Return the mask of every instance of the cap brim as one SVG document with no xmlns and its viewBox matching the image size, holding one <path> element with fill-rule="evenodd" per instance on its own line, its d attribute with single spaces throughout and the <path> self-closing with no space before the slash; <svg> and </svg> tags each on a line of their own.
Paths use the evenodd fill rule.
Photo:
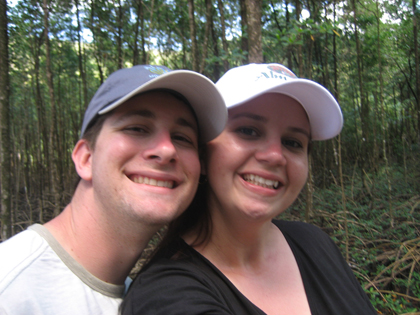
<svg viewBox="0 0 420 315">
<path fill-rule="evenodd" d="M 251 88 L 233 87 L 230 92 L 222 91 L 228 108 L 238 106 L 265 93 L 279 93 L 287 95 L 293 98 L 301 104 L 307 113 L 311 127 L 311 134 L 312 140 L 325 140 L 330 139 L 336 136 L 341 132 L 343 125 L 343 116 L 339 105 L 330 92 L 321 85 L 313 81 L 304 79 L 294 79 L 280 84 L 274 80 L 269 82 L 265 81 L 260 85 L 256 81 Z"/>
<path fill-rule="evenodd" d="M 137 94 L 157 89 L 169 89 L 178 92 L 186 98 L 195 112 L 201 134 L 201 140 L 206 143 L 218 136 L 223 130 L 225 126 L 227 118 L 227 111 L 224 100 L 212 81 L 200 74 L 189 70 L 175 70 L 161 75 L 139 87 L 121 98 L 102 109 L 98 114 L 104 114 L 114 109 L 129 99 Z"/>
</svg>

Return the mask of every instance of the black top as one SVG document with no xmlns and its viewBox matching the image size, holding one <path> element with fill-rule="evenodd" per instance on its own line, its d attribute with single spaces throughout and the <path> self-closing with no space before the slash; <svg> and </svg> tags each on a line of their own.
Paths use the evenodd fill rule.
<svg viewBox="0 0 420 315">
<path fill-rule="evenodd" d="M 266 314 L 242 294 L 211 262 L 179 238 L 168 248 L 160 251 L 149 264 L 145 267 L 134 281 L 122 305 L 122 314 L 185 315 L 210 314 L 229 314 L 233 315 L 250 314 Z M 295 256 L 301 275 L 312 315 L 358 315 L 377 314 L 360 285 L 332 239 L 320 229 L 312 225 L 300 222 L 276 221 L 272 222 L 277 225 L 284 235 Z"/>
</svg>

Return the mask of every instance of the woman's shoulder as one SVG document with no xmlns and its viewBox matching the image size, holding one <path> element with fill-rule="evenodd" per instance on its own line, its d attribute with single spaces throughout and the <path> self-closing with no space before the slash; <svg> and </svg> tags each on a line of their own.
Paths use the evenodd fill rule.
<svg viewBox="0 0 420 315">
<path fill-rule="evenodd" d="M 187 315 L 198 314 L 232 314 L 229 307 L 232 303 L 225 295 L 223 288 L 220 284 L 220 275 L 208 265 L 207 260 L 183 241 L 167 249 L 160 250 L 157 254 L 138 275 L 132 284 L 122 305 L 122 314 L 163 315 L 183 314 Z M 234 314 L 245 314 L 240 312 Z"/>
<path fill-rule="evenodd" d="M 291 242 L 299 244 L 306 247 L 311 247 L 313 246 L 317 248 L 321 246 L 326 246 L 329 248 L 336 247 L 334 242 L 329 235 L 320 228 L 312 224 L 307 223 L 298 221 L 273 220 L 273 222 L 281 231 L 288 241 L 289 243 Z"/>
<path fill-rule="evenodd" d="M 311 224 L 305 222 L 297 221 L 293 221 L 279 220 L 275 219 L 272 221 L 283 233 L 285 232 L 287 233 L 301 235 L 302 233 L 303 232 L 313 234 L 318 234 L 324 236 L 328 236 L 322 229 L 312 224 Z"/>
<path fill-rule="evenodd" d="M 143 277 L 156 274 L 161 275 L 167 271 L 165 270 L 175 270 L 187 272 L 193 269 L 195 273 L 196 271 L 197 261 L 200 261 L 200 258 L 198 254 L 194 249 L 184 242 L 182 238 L 178 238 L 163 248 L 160 248 L 153 256 L 150 260 L 140 271 L 138 277 Z"/>
</svg>

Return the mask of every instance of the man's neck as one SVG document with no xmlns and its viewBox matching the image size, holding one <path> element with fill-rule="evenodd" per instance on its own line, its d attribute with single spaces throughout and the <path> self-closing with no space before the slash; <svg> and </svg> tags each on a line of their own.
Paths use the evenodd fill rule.
<svg viewBox="0 0 420 315">
<path fill-rule="evenodd" d="M 84 209 L 76 208 L 75 199 L 65 208 L 61 214 L 44 225 L 52 234 L 66 251 L 88 271 L 98 278 L 106 282 L 116 284 L 123 284 L 126 278 L 155 231 L 151 229 L 139 227 L 130 231 L 130 228 L 120 229 L 115 226 L 123 226 L 122 222 L 115 222 L 108 224 L 104 218 L 100 218 L 95 209 L 89 209 L 89 205 L 83 204 Z"/>
</svg>

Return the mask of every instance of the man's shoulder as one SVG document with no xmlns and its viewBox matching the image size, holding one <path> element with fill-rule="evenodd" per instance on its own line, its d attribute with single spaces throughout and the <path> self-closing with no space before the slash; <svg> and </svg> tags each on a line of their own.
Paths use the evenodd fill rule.
<svg viewBox="0 0 420 315">
<path fill-rule="evenodd" d="M 0 263 L 0 292 L 12 281 L 19 277 L 20 274 L 29 268 L 46 252 L 50 246 L 48 244 L 36 231 L 26 230 L 17 234 L 11 238 L 5 241 L 0 244 Z"/>
<path fill-rule="evenodd" d="M 0 260 L 0 274 L 4 274 L 5 270 L 13 268 L 17 265 L 22 264 L 29 264 L 41 253 L 45 251 L 48 247 L 47 243 L 39 234 L 34 231 L 28 229 L 21 232 L 15 235 L 9 239 L 1 243 L 0 244 L 0 255 L 3 259 Z M 1 282 L 1 276 L 0 279 Z"/>
<path fill-rule="evenodd" d="M 81 313 L 104 314 L 116 314 L 121 301 L 120 297 L 108 296 L 99 292 L 88 285 L 71 270 L 49 244 L 47 240 L 38 233 L 38 229 L 44 229 L 39 225 L 34 229 L 25 230 L 0 244 L 0 313 L 13 314 L 46 314 L 45 310 L 51 310 L 50 314 L 70 314 Z"/>
</svg>

